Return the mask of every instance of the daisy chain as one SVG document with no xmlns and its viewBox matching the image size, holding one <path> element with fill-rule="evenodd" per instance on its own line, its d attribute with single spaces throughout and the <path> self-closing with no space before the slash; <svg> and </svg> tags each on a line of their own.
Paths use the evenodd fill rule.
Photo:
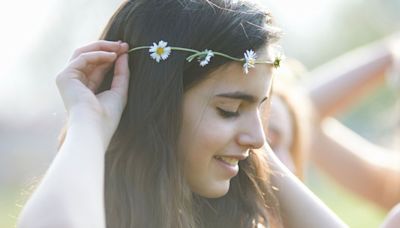
<svg viewBox="0 0 400 228">
<path fill-rule="evenodd" d="M 207 65 L 210 61 L 212 57 L 216 55 L 227 58 L 231 60 L 237 61 L 243 63 L 243 69 L 245 74 L 248 74 L 250 68 L 254 68 L 256 64 L 264 63 L 265 64 L 269 64 L 277 68 L 279 67 L 282 59 L 282 55 L 276 55 L 273 61 L 257 61 L 257 57 L 256 53 L 252 50 L 247 50 L 244 54 L 244 58 L 236 58 L 226 54 L 209 50 L 200 51 L 192 49 L 179 47 L 170 47 L 167 42 L 161 40 L 157 43 L 154 42 L 152 46 L 142 46 L 133 48 L 128 51 L 128 53 L 138 50 L 143 49 L 149 49 L 150 57 L 158 63 L 162 60 L 166 60 L 170 55 L 172 50 L 179 51 L 185 51 L 193 54 L 186 58 L 187 61 L 190 62 L 197 58 L 200 66 L 203 67 Z"/>
</svg>

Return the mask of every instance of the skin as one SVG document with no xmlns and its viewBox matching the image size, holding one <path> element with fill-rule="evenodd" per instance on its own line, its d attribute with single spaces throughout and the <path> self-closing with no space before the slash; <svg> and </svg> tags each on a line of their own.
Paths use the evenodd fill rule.
<svg viewBox="0 0 400 228">
<path fill-rule="evenodd" d="M 271 103 L 270 113 L 268 127 L 268 138 L 269 144 L 279 159 L 288 167 L 290 171 L 295 172 L 295 168 L 293 160 L 290 153 L 290 147 L 292 143 L 293 132 L 292 119 L 285 103 L 277 96 L 272 96 Z"/>
<path fill-rule="evenodd" d="M 65 140 L 42 181 L 25 206 L 19 218 L 18 227 L 23 228 L 27 227 L 32 228 L 53 227 L 68 228 L 105 227 L 104 200 L 104 158 L 105 148 L 112 136 L 113 128 L 117 125 L 127 98 L 129 76 L 128 59 L 125 53 L 128 49 L 128 45 L 115 42 L 98 41 L 77 49 L 71 61 L 57 77 L 57 84 L 67 110 L 69 114 L 68 129 Z M 272 176 L 273 185 L 280 189 L 277 193 L 284 219 L 285 227 L 346 227 L 341 221 L 308 190 L 286 170 L 268 147 L 266 152 L 271 159 L 272 172 L 284 174 Z M 194 146 L 200 144 L 200 131 L 198 122 L 202 123 L 212 116 L 203 114 L 202 118 L 198 117 L 196 122 L 191 122 L 192 126 L 184 131 L 193 135 L 181 136 L 193 140 L 190 144 L 181 143 L 182 149 L 187 149 L 188 157 L 196 158 L 195 149 L 201 149 L 199 158 L 206 157 L 206 163 L 198 162 L 206 165 L 213 162 L 212 154 L 222 152 Z M 95 94 L 97 85 L 101 82 L 106 69 L 115 63 L 115 72 L 111 89 L 101 94 Z M 227 141 L 223 148 L 247 148 L 255 142 L 245 133 L 239 134 L 237 129 L 235 138 Z M 188 91 L 185 98 L 185 122 L 191 116 L 195 120 L 196 114 L 188 115 L 190 96 L 195 91 Z M 254 107 L 243 105 L 244 109 L 239 108 L 240 113 L 246 113 L 251 110 L 246 116 L 252 116 L 257 112 L 258 125 L 260 121 L 259 110 L 254 111 Z M 246 84 L 239 88 L 248 92 L 256 92 L 261 94 L 259 99 L 267 93 L 255 90 Z M 257 76 L 252 73 L 263 66 L 257 65 L 256 69 L 251 69 L 249 75 L 241 77 L 248 79 L 249 84 Z M 244 125 L 235 123 L 241 119 L 253 119 L 243 116 L 232 121 L 237 128 Z M 214 121 L 213 125 L 215 131 L 222 132 L 218 122 Z M 209 111 L 211 103 L 205 102 L 202 111 Z M 228 180 L 216 180 L 223 186 L 230 185 Z M 265 78 L 270 82 L 269 69 L 263 72 Z M 234 74 L 226 82 L 238 80 Z M 201 188 L 196 189 L 192 186 L 193 191 L 200 192 Z M 184 172 L 191 176 L 196 176 L 191 172 Z M 208 129 L 204 129 L 204 135 L 208 131 L 213 132 Z M 218 193 L 209 187 L 211 193 Z M 263 135 L 262 129 L 256 134 Z M 188 163 L 197 161 L 188 159 Z M 253 134 L 255 126 L 251 126 Z M 218 88 L 216 82 L 214 90 Z M 246 146 L 240 147 L 244 142 Z M 252 107 L 246 111 L 246 107 Z M 208 102 L 212 101 L 210 96 Z"/>
<path fill-rule="evenodd" d="M 395 34 L 373 43 L 350 52 L 317 68 L 310 73 L 309 78 L 319 78 L 325 80 L 316 80 L 306 85 L 306 89 L 316 111 L 315 116 L 317 120 L 318 127 L 312 143 L 311 159 L 325 172 L 351 191 L 388 210 L 400 201 L 400 180 L 399 157 L 389 155 L 398 155 L 398 151 L 375 145 L 355 134 L 339 122 L 332 119 L 326 119 L 331 115 L 337 115 L 355 103 L 374 89 L 384 84 L 386 72 L 396 65 L 396 61 L 400 48 L 400 37 L 398 32 Z"/>
<path fill-rule="evenodd" d="M 325 78 L 324 82 L 316 81 L 307 87 L 311 100 L 317 112 L 316 116 L 319 121 L 314 136 L 311 157 L 316 164 L 340 183 L 352 191 L 385 208 L 391 208 L 394 204 L 399 202 L 399 195 L 397 190 L 400 182 L 397 157 L 387 156 L 389 154 L 396 154 L 386 149 L 378 147 L 359 137 L 337 121 L 325 118 L 331 114 L 335 114 L 352 104 L 361 96 L 373 88 L 380 85 L 384 82 L 384 72 L 391 64 L 391 52 L 397 48 L 387 48 L 387 42 L 394 37 L 389 38 L 367 46 L 344 56 L 315 70 L 311 74 L 316 75 L 320 78 Z M 394 207 L 381 227 L 400 227 L 400 205 Z M 285 206 L 285 202 L 293 193 L 293 188 L 287 187 L 282 189 L 291 189 L 291 192 L 278 197 L 284 209 L 292 210 L 292 205 Z M 299 227 L 298 219 L 294 219 L 293 227 Z M 291 215 L 290 220 L 297 215 L 293 212 L 283 212 Z M 343 67 L 343 63 L 351 63 L 347 67 Z M 399 44 L 398 38 L 391 42 Z M 308 76 L 311 78 L 316 76 Z"/>
<path fill-rule="evenodd" d="M 106 41 L 97 41 L 79 48 L 75 51 L 66 67 L 57 76 L 56 83 L 68 114 L 68 124 L 66 137 L 57 154 L 39 185 L 24 207 L 20 215 L 17 227 L 22 228 L 28 227 L 33 228 L 50 227 L 67 228 L 96 227 L 101 228 L 106 227 L 104 205 L 104 156 L 106 149 L 117 126 L 123 110 L 126 104 L 129 80 L 128 55 L 126 53 L 129 47 L 127 43 Z M 95 93 L 105 74 L 114 64 L 114 74 L 111 88 L 101 93 Z"/>
<path fill-rule="evenodd" d="M 265 139 L 261 117 L 262 103 L 266 104 L 269 96 L 271 84 L 272 66 L 265 64 L 258 64 L 245 75 L 241 63 L 234 62 L 220 68 L 210 74 L 206 80 L 187 91 L 184 97 L 183 114 L 183 125 L 179 142 L 179 150 L 185 157 L 184 172 L 189 186 L 193 192 L 204 197 L 213 198 L 221 197 L 228 192 L 231 180 L 237 173 L 239 168 L 238 164 L 228 164 L 215 156 L 232 159 L 233 163 L 247 158 L 251 149 L 263 147 Z"/>
</svg>

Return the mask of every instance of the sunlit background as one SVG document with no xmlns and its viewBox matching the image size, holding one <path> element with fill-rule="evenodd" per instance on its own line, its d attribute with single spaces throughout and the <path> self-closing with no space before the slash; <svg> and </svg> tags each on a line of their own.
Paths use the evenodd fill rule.
<svg viewBox="0 0 400 228">
<path fill-rule="evenodd" d="M 99 0 L 95 1 L 81 0 L 60 1 L 62 0 L 10 1 L 0 0 L 0 162 L 0 227 L 14 227 L 18 214 L 32 187 L 48 167 L 56 152 L 58 134 L 65 120 L 65 111 L 54 82 L 56 74 L 64 65 L 75 48 L 97 39 L 106 22 L 121 1 L 113 0 Z M 310 70 L 323 63 L 352 49 L 383 37 L 400 29 L 400 0 L 372 0 L 368 1 L 354 0 L 350 1 L 342 0 L 262 0 L 272 12 L 276 22 L 285 32 L 282 43 L 287 56 L 297 58 Z M 392 122 L 387 121 L 387 116 L 392 114 L 396 97 L 390 89 L 385 86 L 374 92 L 353 109 L 339 118 L 348 126 L 366 138 L 382 146 L 392 147 L 394 128 Z M 363 228 L 376 227 L 381 223 L 386 212 L 339 187 L 324 175 L 313 172 L 306 184 L 319 196 L 350 226 Z"/>
</svg>

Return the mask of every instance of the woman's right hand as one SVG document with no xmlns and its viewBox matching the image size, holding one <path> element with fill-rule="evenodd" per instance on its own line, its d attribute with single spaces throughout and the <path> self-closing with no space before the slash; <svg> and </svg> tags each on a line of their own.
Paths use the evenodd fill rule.
<svg viewBox="0 0 400 228">
<path fill-rule="evenodd" d="M 126 43 L 101 40 L 79 48 L 75 51 L 66 67 L 58 75 L 56 79 L 56 83 L 67 111 L 69 120 L 68 124 L 70 125 L 76 122 L 94 125 L 106 139 L 104 140 L 110 140 L 118 125 L 123 111 L 126 105 L 127 99 L 129 80 L 128 53 L 127 52 L 129 47 Z M 103 80 L 106 73 L 110 70 L 114 64 L 114 73 L 111 88 L 96 95 L 96 91 Z"/>
</svg>

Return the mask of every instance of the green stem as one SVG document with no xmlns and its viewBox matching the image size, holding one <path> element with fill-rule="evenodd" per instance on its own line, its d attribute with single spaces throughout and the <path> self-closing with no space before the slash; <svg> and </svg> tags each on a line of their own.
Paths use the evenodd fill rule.
<svg viewBox="0 0 400 228">
<path fill-rule="evenodd" d="M 214 55 L 218 55 L 232 60 L 243 62 L 244 60 L 244 58 L 241 58 L 241 59 L 230 56 L 223 53 L 218 52 L 214 52 L 213 51 Z"/>
<path fill-rule="evenodd" d="M 152 47 L 149 46 L 142 46 L 134 48 L 133 48 L 129 50 L 128 49 L 128 53 L 138 50 L 143 49 L 148 49 Z"/>
<path fill-rule="evenodd" d="M 191 55 L 185 59 L 189 62 L 190 62 L 195 58 L 199 56 L 206 54 L 202 52 L 198 52 L 198 53 Z"/>
<path fill-rule="evenodd" d="M 171 47 L 171 50 L 175 50 L 184 51 L 195 53 L 199 53 L 199 51 L 192 49 L 177 47 Z"/>
<path fill-rule="evenodd" d="M 171 50 L 184 51 L 190 52 L 195 54 L 188 57 L 187 59 L 189 62 L 189 59 L 192 60 L 196 57 L 205 53 L 193 49 L 178 47 L 171 47 L 170 46 Z M 243 58 L 236 58 L 220 52 L 214 52 L 213 50 L 214 55 L 218 55 L 235 61 L 243 62 L 246 60 Z M 151 48 L 151 46 L 139 46 L 141 47 L 136 47 L 129 50 L 128 49 L 128 53 L 138 50 Z M 259 63 L 274 64 L 275 61 L 255 61 L 255 63 Z"/>
</svg>

